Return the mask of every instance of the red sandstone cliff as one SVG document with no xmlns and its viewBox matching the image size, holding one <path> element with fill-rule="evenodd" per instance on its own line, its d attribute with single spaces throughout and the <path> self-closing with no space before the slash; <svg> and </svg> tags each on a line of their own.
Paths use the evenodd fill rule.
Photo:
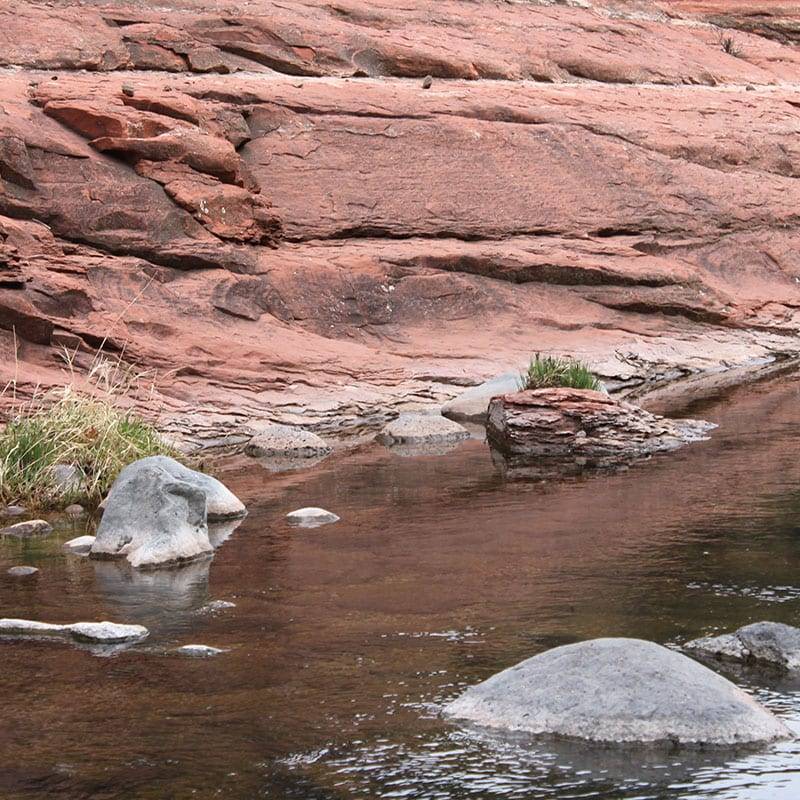
<svg viewBox="0 0 800 800">
<path fill-rule="evenodd" d="M 800 287 L 800 3 L 741 1 L 430 2 L 165 0 L 161 3 L 17 0 L 0 4 L 0 384 L 16 378 L 18 396 L 62 379 L 58 348 L 81 346 L 78 365 L 85 366 L 100 343 L 138 366 L 157 370 L 166 428 L 203 437 L 234 431 L 259 416 L 331 428 L 405 405 L 442 401 L 467 384 L 522 364 L 534 349 L 566 351 L 585 356 L 607 380 L 630 386 L 652 378 L 740 364 L 797 351 Z"/>
</svg>

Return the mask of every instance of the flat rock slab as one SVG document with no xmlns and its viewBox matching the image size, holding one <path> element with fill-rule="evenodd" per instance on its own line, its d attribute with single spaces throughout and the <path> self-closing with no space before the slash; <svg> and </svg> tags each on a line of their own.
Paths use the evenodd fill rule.
<svg viewBox="0 0 800 800">
<path fill-rule="evenodd" d="M 190 644 L 177 648 L 174 653 L 188 657 L 199 658 L 207 658 L 227 652 L 225 649 L 222 649 L 200 644 Z"/>
<path fill-rule="evenodd" d="M 14 537 L 21 538 L 46 535 L 52 532 L 52 526 L 44 520 L 32 520 L 14 524 L 10 526 L 0 529 L 0 537 Z"/>
<path fill-rule="evenodd" d="M 468 721 L 486 727 L 533 734 L 546 734 L 601 742 L 732 746 L 772 741 L 792 737 L 787 726 L 731 682 L 684 655 L 651 642 L 624 638 L 603 638 L 560 647 L 544 652 L 508 669 L 471 688 L 443 709 L 449 718 Z"/>
<path fill-rule="evenodd" d="M 687 443 L 703 440 L 715 425 L 701 420 L 673 420 L 652 414 L 637 406 L 614 399 L 599 391 L 565 388 L 520 391 L 491 399 L 487 421 L 487 437 L 491 444 L 503 454 L 517 457 L 566 456 L 598 460 L 628 459 L 674 449 Z"/>
<path fill-rule="evenodd" d="M 121 624 L 105 621 L 99 622 L 81 622 L 69 624 L 56 624 L 22 619 L 2 618 L 0 622 L 0 635 L 52 635 L 73 637 L 76 641 L 103 644 L 110 644 L 137 641 L 145 638 L 149 635 L 148 629 L 142 626 Z"/>
<path fill-rule="evenodd" d="M 422 445 L 429 444 L 450 443 L 469 438 L 469 432 L 459 424 L 440 415 L 432 414 L 404 414 L 386 425 L 378 436 L 379 441 L 389 446 L 398 445 Z"/>
<path fill-rule="evenodd" d="M 284 457 L 311 458 L 329 454 L 332 449 L 321 437 L 310 431 L 297 427 L 279 424 L 275 424 L 265 427 L 257 433 L 245 447 L 245 452 L 249 455 L 256 457 Z"/>
<path fill-rule="evenodd" d="M 765 621 L 744 626 L 732 633 L 699 638 L 686 643 L 685 648 L 711 657 L 745 663 L 757 663 L 776 666 L 793 671 L 800 670 L 800 629 L 786 624 Z"/>
<path fill-rule="evenodd" d="M 31 566 L 13 566 L 6 571 L 8 575 L 15 578 L 24 578 L 33 576 L 39 573 L 39 569 Z"/>
<path fill-rule="evenodd" d="M 285 516 L 288 521 L 301 527 L 314 527 L 339 521 L 339 516 L 322 508 L 314 507 L 305 507 L 291 512 Z"/>
<path fill-rule="evenodd" d="M 476 386 L 468 388 L 461 394 L 443 405 L 441 411 L 442 415 L 453 420 L 470 422 L 483 424 L 486 419 L 490 400 L 495 396 L 513 393 L 519 389 L 520 381 L 520 373 L 511 372 L 499 375 Z"/>
</svg>

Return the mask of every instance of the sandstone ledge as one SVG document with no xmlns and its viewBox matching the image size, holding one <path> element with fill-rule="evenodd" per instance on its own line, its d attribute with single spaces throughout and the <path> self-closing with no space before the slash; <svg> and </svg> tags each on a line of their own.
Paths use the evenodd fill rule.
<svg viewBox="0 0 800 800">
<path fill-rule="evenodd" d="M 614 399 L 598 391 L 563 388 L 522 391 L 493 398 L 489 406 L 487 421 L 487 437 L 492 445 L 503 453 L 513 456 L 582 456 L 588 458 L 632 458 L 677 448 L 686 443 L 701 440 L 714 425 L 701 420 L 674 420 L 652 414 L 637 406 Z"/>
</svg>

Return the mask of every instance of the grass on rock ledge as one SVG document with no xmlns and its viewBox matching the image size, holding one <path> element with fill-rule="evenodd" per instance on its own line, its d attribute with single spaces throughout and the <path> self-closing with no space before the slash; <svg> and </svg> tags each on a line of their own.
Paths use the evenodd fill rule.
<svg viewBox="0 0 800 800">
<path fill-rule="evenodd" d="M 127 382 L 109 383 L 106 370 L 104 384 L 95 391 L 81 391 L 70 385 L 30 401 L 0 431 L 0 504 L 22 504 L 28 508 L 53 509 L 79 503 L 89 508 L 98 506 L 122 468 L 135 460 L 152 455 L 180 456 L 175 449 L 163 440 L 153 425 L 119 405 L 122 397 L 131 386 Z M 65 481 L 56 468 L 60 465 L 77 468 L 76 477 Z M 89 376 L 97 378 L 98 370 L 92 370 Z"/>
<path fill-rule="evenodd" d="M 564 358 L 547 355 L 543 356 L 537 353 L 525 372 L 520 375 L 520 390 L 531 389 L 556 388 L 561 387 L 602 391 L 602 386 L 599 380 L 584 363 L 570 358 Z"/>
</svg>

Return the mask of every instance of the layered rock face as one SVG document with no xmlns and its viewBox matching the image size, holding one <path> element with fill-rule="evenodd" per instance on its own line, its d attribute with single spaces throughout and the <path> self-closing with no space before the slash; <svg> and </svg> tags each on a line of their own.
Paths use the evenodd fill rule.
<svg viewBox="0 0 800 800">
<path fill-rule="evenodd" d="M 168 0 L 157 5 L 121 0 L 20 1 L 0 12 L 0 384 L 16 380 L 18 398 L 63 380 L 59 352 L 68 347 L 81 374 L 98 346 L 158 375 L 156 401 L 165 429 L 199 440 L 248 435 L 247 423 L 258 419 L 328 428 L 383 421 L 401 409 L 442 403 L 469 385 L 519 367 L 534 350 L 573 353 L 592 363 L 611 389 L 631 391 L 685 374 L 767 360 L 797 351 L 800 296 L 798 153 L 800 56 L 793 41 L 800 16 L 791 4 L 682 2 L 494 3 L 303 2 Z M 718 23 L 734 41 L 726 53 Z M 151 392 L 137 400 L 153 410 Z"/>
<path fill-rule="evenodd" d="M 630 403 L 613 399 L 599 391 L 563 388 L 522 391 L 493 398 L 489 406 L 486 429 L 489 442 L 504 454 L 521 457 L 556 456 L 607 460 L 628 459 L 674 449 L 686 443 L 701 440 L 714 425 L 700 420 L 674 420 L 655 415 Z"/>
</svg>

